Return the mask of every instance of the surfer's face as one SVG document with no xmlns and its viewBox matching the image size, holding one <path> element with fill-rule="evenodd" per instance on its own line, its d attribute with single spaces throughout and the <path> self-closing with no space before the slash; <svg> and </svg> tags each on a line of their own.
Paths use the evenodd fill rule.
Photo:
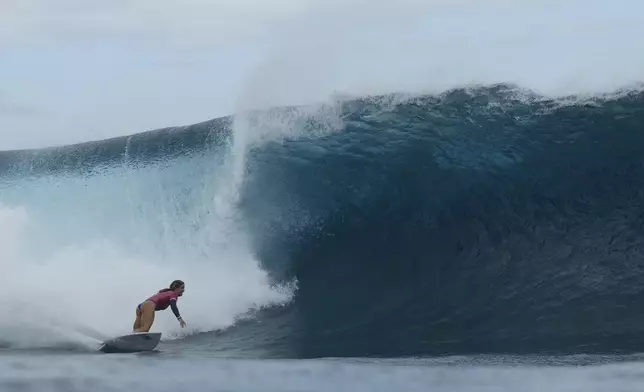
<svg viewBox="0 0 644 392">
<path fill-rule="evenodd" d="M 183 285 L 175 289 L 175 293 L 176 292 L 178 296 L 182 296 L 185 290 L 185 285 Z"/>
</svg>

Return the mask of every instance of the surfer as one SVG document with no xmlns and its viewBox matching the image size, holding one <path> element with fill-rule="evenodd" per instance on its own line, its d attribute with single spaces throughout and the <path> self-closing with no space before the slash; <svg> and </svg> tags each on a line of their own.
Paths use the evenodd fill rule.
<svg viewBox="0 0 644 392">
<path fill-rule="evenodd" d="M 155 311 L 165 310 L 169 305 L 180 324 L 181 328 L 185 327 L 185 323 L 181 316 L 177 307 L 177 303 L 178 297 L 182 296 L 185 290 L 185 285 L 183 281 L 179 280 L 175 280 L 171 284 L 169 288 L 164 288 L 137 306 L 136 311 L 136 318 L 133 326 L 134 332 L 149 332 L 155 317 Z"/>
</svg>

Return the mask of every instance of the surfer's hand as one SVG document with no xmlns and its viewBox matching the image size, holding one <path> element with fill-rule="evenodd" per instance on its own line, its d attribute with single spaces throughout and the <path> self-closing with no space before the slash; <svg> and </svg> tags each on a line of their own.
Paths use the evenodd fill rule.
<svg viewBox="0 0 644 392">
<path fill-rule="evenodd" d="M 182 329 L 183 328 L 184 328 L 186 324 L 183 319 L 179 319 L 179 321 Z"/>
</svg>

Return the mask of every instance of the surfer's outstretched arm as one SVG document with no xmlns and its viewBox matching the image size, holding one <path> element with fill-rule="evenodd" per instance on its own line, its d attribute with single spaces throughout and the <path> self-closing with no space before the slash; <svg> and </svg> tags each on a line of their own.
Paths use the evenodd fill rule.
<svg viewBox="0 0 644 392">
<path fill-rule="evenodd" d="M 170 306 L 173 313 L 182 326 L 180 327 L 184 327 L 185 325 L 185 323 L 180 315 L 177 305 L 177 301 L 176 298 L 174 298 L 170 300 Z"/>
</svg>

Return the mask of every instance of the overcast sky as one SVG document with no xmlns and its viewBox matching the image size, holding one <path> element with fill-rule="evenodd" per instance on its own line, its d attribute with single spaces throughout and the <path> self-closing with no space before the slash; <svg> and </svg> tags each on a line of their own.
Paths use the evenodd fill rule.
<svg viewBox="0 0 644 392">
<path fill-rule="evenodd" d="M 191 124 L 252 107 L 322 100 L 335 93 L 356 94 L 396 91 L 434 91 L 466 83 L 513 82 L 551 94 L 606 91 L 644 79 L 644 3 L 640 0 L 484 0 L 369 0 L 112 0 L 99 2 L 83 0 L 0 0 L 0 150 L 49 146 L 130 134 L 167 126 Z"/>
</svg>

